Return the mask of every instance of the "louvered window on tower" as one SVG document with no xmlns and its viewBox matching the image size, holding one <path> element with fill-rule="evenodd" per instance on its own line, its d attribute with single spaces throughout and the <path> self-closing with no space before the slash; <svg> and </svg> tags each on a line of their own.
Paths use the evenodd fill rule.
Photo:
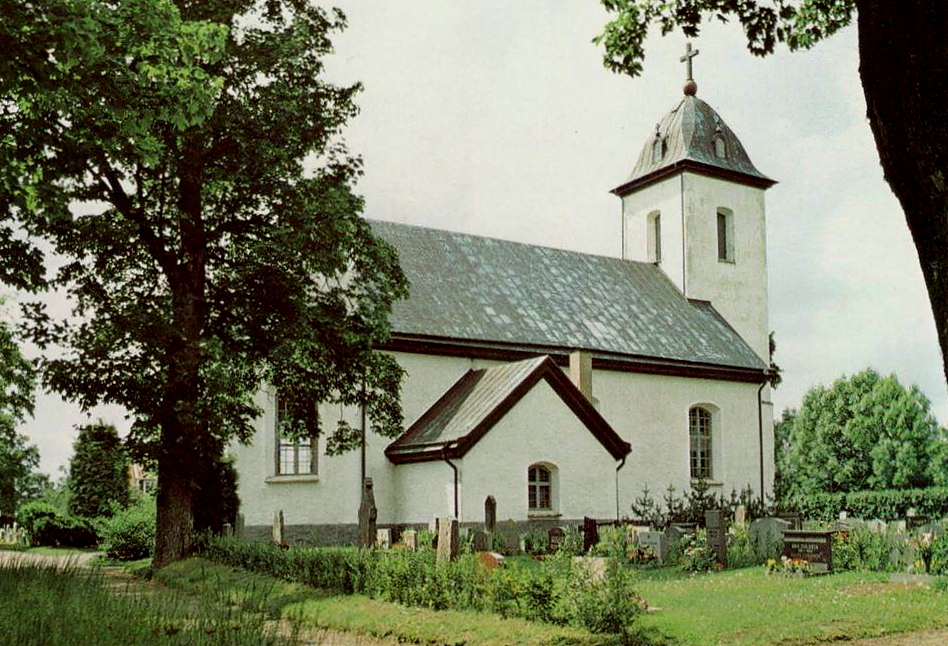
<svg viewBox="0 0 948 646">
<path fill-rule="evenodd" d="M 662 256 L 661 229 L 661 217 L 660 212 L 654 211 L 648 215 L 648 236 L 647 245 L 648 257 L 651 262 L 657 263 L 661 262 Z"/>
<path fill-rule="evenodd" d="M 722 208 L 717 208 L 717 236 L 718 260 L 722 262 L 735 262 L 733 213 L 730 209 Z"/>
</svg>

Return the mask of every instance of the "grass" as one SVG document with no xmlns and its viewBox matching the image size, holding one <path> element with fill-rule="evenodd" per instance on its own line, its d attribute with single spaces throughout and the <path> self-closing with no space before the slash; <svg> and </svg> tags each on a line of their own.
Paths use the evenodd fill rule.
<svg viewBox="0 0 948 646">
<path fill-rule="evenodd" d="M 592 634 L 578 629 L 535 623 L 513 618 L 506 619 L 494 614 L 406 607 L 357 595 L 329 595 L 297 583 L 291 583 L 217 564 L 197 558 L 169 565 L 155 573 L 155 579 L 167 585 L 198 594 L 207 594 L 216 589 L 229 601 L 270 616 L 299 617 L 305 629 L 328 629 L 401 641 L 432 644 L 480 646 L 619 646 L 618 637 Z"/>
<path fill-rule="evenodd" d="M 639 619 L 639 628 L 656 642 L 688 646 L 759 646 L 773 644 L 785 646 L 851 639 L 948 626 L 948 595 L 918 586 L 892 584 L 884 574 L 845 572 L 822 577 L 792 578 L 765 575 L 761 567 L 688 577 L 669 568 L 642 572 L 637 589 L 653 610 Z"/>
<path fill-rule="evenodd" d="M 0 570 L 0 642 L 22 646 L 70 646 L 78 644 L 95 644 L 99 646 L 119 646 L 133 644 L 140 646 L 272 646 L 289 641 L 276 635 L 261 616 L 217 603 L 204 603 L 162 590 L 147 594 L 119 594 L 104 587 L 101 573 L 93 569 L 65 566 L 55 567 L 13 562 Z"/>
<path fill-rule="evenodd" d="M 24 549 L 24 553 L 46 556 L 67 557 L 96 552 L 95 548 L 82 549 L 78 548 L 68 548 L 38 546 Z"/>
</svg>

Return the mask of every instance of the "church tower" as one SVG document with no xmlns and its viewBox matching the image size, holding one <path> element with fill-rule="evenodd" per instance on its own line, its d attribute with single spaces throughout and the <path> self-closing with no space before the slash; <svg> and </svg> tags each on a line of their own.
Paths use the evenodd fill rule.
<svg viewBox="0 0 948 646">
<path fill-rule="evenodd" d="M 622 258 L 656 263 L 688 299 L 708 301 L 757 353 L 765 364 L 769 365 L 769 334 L 767 310 L 767 290 L 765 190 L 776 183 L 755 168 L 737 137 L 713 108 L 696 96 L 697 86 L 692 77 L 692 59 L 698 52 L 689 45 L 681 61 L 687 63 L 688 77 L 680 103 L 657 124 L 654 133 L 647 141 L 629 178 L 611 192 L 622 198 Z"/>
</svg>

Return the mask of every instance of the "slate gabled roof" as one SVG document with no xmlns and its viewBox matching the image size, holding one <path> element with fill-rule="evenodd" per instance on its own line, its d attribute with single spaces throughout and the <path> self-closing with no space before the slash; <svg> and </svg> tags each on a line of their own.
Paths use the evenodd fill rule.
<svg viewBox="0 0 948 646">
<path fill-rule="evenodd" d="M 402 224 L 372 221 L 373 232 L 397 248 L 400 264 L 410 282 L 410 298 L 395 304 L 390 322 L 393 339 L 405 337 L 448 340 L 522 348 L 532 354 L 565 354 L 577 348 L 621 358 L 645 358 L 671 362 L 762 371 L 766 368 L 756 354 L 708 302 L 688 301 L 660 269 L 652 264 L 591 255 Z"/>
<path fill-rule="evenodd" d="M 635 189 L 662 178 L 680 169 L 688 168 L 697 172 L 724 177 L 731 180 L 765 188 L 777 183 L 756 169 L 736 135 L 710 105 L 694 96 L 686 95 L 676 107 L 658 123 L 656 134 L 647 141 L 629 178 L 612 192 L 622 196 Z M 723 138 L 726 154 L 723 158 L 716 155 L 714 139 L 718 137 Z M 656 139 L 663 143 L 664 154 L 657 160 L 653 155 L 653 146 Z"/>
<path fill-rule="evenodd" d="M 484 369 L 468 371 L 430 408 L 399 437 L 386 448 L 386 455 L 396 464 L 402 463 L 461 458 L 528 392 L 543 378 L 617 461 L 627 455 L 631 449 L 628 443 L 622 440 L 548 355 L 534 358 Z"/>
</svg>

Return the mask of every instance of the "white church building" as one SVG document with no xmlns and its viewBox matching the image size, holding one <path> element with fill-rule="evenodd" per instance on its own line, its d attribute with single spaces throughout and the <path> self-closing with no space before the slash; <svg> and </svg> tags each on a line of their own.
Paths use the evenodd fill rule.
<svg viewBox="0 0 948 646">
<path fill-rule="evenodd" d="M 367 432 L 364 450 L 327 458 L 318 439 L 297 444 L 280 440 L 279 403 L 273 390 L 260 392 L 263 411 L 252 446 L 234 446 L 242 511 L 249 538 L 267 533 L 277 511 L 284 512 L 289 540 L 322 543 L 355 540 L 363 478 L 372 478 L 379 525 L 425 525 L 436 517 L 455 516 L 464 524 L 483 523 L 486 497 L 495 497 L 497 520 L 544 526 L 580 523 L 584 516 L 606 519 L 632 515 L 630 504 L 647 485 L 658 499 L 670 483 L 683 494 L 700 478 L 724 496 L 747 487 L 768 494 L 773 482 L 773 415 L 767 387 L 769 359 L 765 192 L 774 183 L 755 168 L 734 132 L 707 103 L 697 97 L 694 81 L 687 82 L 682 100 L 659 122 L 627 180 L 612 191 L 622 200 L 616 233 L 622 236 L 622 258 L 604 257 L 389 222 L 372 221 L 374 232 L 395 247 L 411 287 L 410 297 L 393 308 L 391 338 L 386 348 L 405 370 L 401 401 L 408 428 L 394 441 Z M 341 417 L 357 428 L 363 423 L 362 410 L 325 406 L 320 412 L 328 424 Z"/>
</svg>

